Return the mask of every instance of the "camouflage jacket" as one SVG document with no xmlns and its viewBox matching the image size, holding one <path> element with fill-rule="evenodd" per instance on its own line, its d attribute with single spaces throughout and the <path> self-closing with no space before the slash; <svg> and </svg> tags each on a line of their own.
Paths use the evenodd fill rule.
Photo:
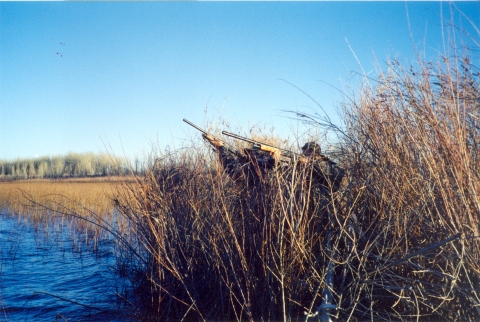
<svg viewBox="0 0 480 322">
<path fill-rule="evenodd" d="M 219 159 L 226 173 L 235 180 L 241 177 L 245 178 L 250 182 L 255 182 L 266 178 L 268 174 L 276 165 L 276 160 L 267 153 L 261 151 L 250 149 L 245 149 L 242 153 L 237 150 L 223 146 L 218 149 Z M 338 190 L 344 175 L 344 170 L 331 161 L 327 158 L 322 156 L 304 165 L 305 174 L 305 180 L 310 181 L 317 190 L 320 189 L 322 194 L 325 195 Z M 283 164 L 287 168 L 290 166 Z"/>
<path fill-rule="evenodd" d="M 339 190 L 342 180 L 344 176 L 344 170 L 341 168 L 334 162 L 326 158 L 321 158 L 314 161 L 312 177 L 316 184 L 320 185 L 323 190 L 330 192 L 335 192 Z"/>
<path fill-rule="evenodd" d="M 219 159 L 226 173 L 235 180 L 241 177 L 245 178 L 250 184 L 266 178 L 269 172 L 275 165 L 275 161 L 271 156 L 264 152 L 251 149 L 244 149 L 243 153 L 239 152 L 240 151 L 227 147 L 223 146 L 218 149 Z"/>
</svg>

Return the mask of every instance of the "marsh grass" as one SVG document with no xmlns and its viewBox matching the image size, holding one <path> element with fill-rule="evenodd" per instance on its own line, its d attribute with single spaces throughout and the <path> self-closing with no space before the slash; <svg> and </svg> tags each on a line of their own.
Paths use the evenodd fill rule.
<svg viewBox="0 0 480 322">
<path fill-rule="evenodd" d="M 17 216 L 21 220 L 27 220 L 46 233 L 50 228 L 60 224 L 68 225 L 72 231 L 76 231 L 81 239 L 90 240 L 95 248 L 99 239 L 109 233 L 107 230 L 112 230 L 119 228 L 118 221 L 122 219 L 116 217 L 112 200 L 116 186 L 123 183 L 127 178 L 108 177 L 84 178 L 54 180 L 42 179 L 18 180 L 0 182 L 0 207 L 4 213 Z"/>
<path fill-rule="evenodd" d="M 364 235 L 359 239 L 364 258 L 358 258 L 358 262 L 367 264 L 357 276 L 367 283 L 364 287 L 369 300 L 358 304 L 357 311 L 363 311 L 366 316 L 373 315 L 389 319 L 394 314 L 401 317 L 458 320 L 478 320 L 480 316 L 479 306 L 480 264 L 480 215 L 480 144 L 480 98 L 478 69 L 471 64 L 471 57 L 442 57 L 439 63 L 416 62 L 418 67 L 404 67 L 395 60 L 390 62 L 386 71 L 381 73 L 375 83 L 366 80 L 358 101 L 345 106 L 345 119 L 348 125 L 348 134 L 355 143 L 347 141 L 344 161 L 352 174 L 347 203 L 362 223 Z M 388 263 L 452 236 L 460 232 L 463 237 L 442 247 L 430 251 L 394 267 L 388 267 Z M 376 261 L 378 266 L 374 270 L 366 268 Z"/>
<path fill-rule="evenodd" d="M 418 62 L 418 68 L 405 68 L 393 60 L 373 84 L 367 80 L 357 98 L 344 106 L 344 134 L 337 147 L 339 164 L 347 173 L 339 191 L 318 195 L 312 187 L 312 169 L 291 164 L 273 170 L 270 175 L 252 185 L 244 178 L 234 180 L 225 173 L 216 160 L 217 156 L 205 150 L 203 145 L 192 145 L 189 149 L 166 153 L 157 157 L 145 175 L 119 187 L 114 203 L 135 234 L 136 244 L 130 247 L 132 263 L 137 262 L 135 284 L 141 304 L 156 320 L 306 320 L 305 312 L 314 315 L 320 312 L 329 266 L 333 264 L 334 274 L 331 291 L 336 309 L 329 313 L 341 320 L 478 320 L 480 316 L 480 218 L 480 157 L 480 101 L 478 73 L 468 57 L 443 57 L 438 64 Z M 301 114 L 312 124 L 325 123 L 315 115 Z"/>
<path fill-rule="evenodd" d="M 283 187 L 292 177 L 279 170 L 275 176 L 250 188 L 230 179 L 209 156 L 198 151 L 197 154 L 186 153 L 169 158 L 164 158 L 135 186 L 125 186 L 117 201 L 118 209 L 137 227 L 136 232 L 146 252 L 145 262 L 151 265 L 141 282 L 150 285 L 150 305 L 160 319 L 183 318 L 251 320 L 258 317 L 267 317 L 272 320 L 282 319 L 287 316 L 298 315 L 299 308 L 306 309 L 311 300 L 312 294 L 305 295 L 300 289 L 313 288 L 322 283 L 324 264 L 310 265 L 319 259 L 310 252 L 315 248 L 320 249 L 324 235 L 320 226 L 320 217 L 312 217 L 318 210 L 318 203 L 312 206 L 315 210 L 306 211 L 308 194 L 300 204 L 294 204 L 292 198 L 294 191 L 285 191 Z M 301 184 L 297 179 L 293 178 L 294 184 Z"/>
</svg>

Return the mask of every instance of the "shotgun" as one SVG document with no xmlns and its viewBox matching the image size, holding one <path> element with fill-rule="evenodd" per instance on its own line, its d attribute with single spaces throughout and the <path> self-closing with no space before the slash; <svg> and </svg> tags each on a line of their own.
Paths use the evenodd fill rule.
<svg viewBox="0 0 480 322">
<path fill-rule="evenodd" d="M 217 137 L 201 128 L 188 120 L 184 118 L 183 121 L 203 133 L 207 139 L 212 140 L 217 140 L 221 141 L 226 145 L 227 145 L 227 148 L 233 152 L 236 153 L 236 149 L 232 147 L 232 146 L 225 143 L 225 142 Z"/>
<path fill-rule="evenodd" d="M 252 144 L 253 149 L 257 149 L 261 151 L 269 152 L 273 152 L 274 153 L 278 151 L 279 151 L 281 156 L 286 157 L 292 159 L 298 159 L 302 156 L 298 154 L 290 151 L 272 146 L 272 145 L 257 141 L 232 133 L 226 131 L 222 131 L 222 134 L 226 135 Z"/>
</svg>

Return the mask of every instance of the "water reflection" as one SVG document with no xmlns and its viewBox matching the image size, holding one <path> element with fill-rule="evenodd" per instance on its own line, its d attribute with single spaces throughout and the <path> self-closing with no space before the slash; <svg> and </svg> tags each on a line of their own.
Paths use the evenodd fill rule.
<svg viewBox="0 0 480 322">
<path fill-rule="evenodd" d="M 80 321 L 128 321 L 125 315 L 121 313 L 122 303 L 116 294 L 126 288 L 126 281 L 119 278 L 114 272 L 115 261 L 113 244 L 108 238 L 100 241 L 96 250 L 92 242 L 84 239 L 85 235 L 73 232 L 67 220 L 44 223 L 37 223 L 0 214 L 0 320 L 17 321 Z"/>
</svg>

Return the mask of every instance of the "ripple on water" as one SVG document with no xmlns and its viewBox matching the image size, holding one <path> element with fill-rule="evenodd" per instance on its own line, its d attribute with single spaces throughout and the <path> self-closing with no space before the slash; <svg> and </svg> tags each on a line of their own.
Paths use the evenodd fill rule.
<svg viewBox="0 0 480 322">
<path fill-rule="evenodd" d="M 111 242 L 100 242 L 97 250 L 93 252 L 85 243 L 79 243 L 78 238 L 74 239 L 67 225 L 47 226 L 40 229 L 27 222 L 22 222 L 15 218 L 0 215 L 0 320 L 6 317 L 7 321 L 53 321 L 57 320 L 79 321 L 128 321 L 120 314 L 121 309 L 118 305 L 116 290 L 122 290 L 127 283 L 114 273 L 115 259 Z"/>
</svg>

